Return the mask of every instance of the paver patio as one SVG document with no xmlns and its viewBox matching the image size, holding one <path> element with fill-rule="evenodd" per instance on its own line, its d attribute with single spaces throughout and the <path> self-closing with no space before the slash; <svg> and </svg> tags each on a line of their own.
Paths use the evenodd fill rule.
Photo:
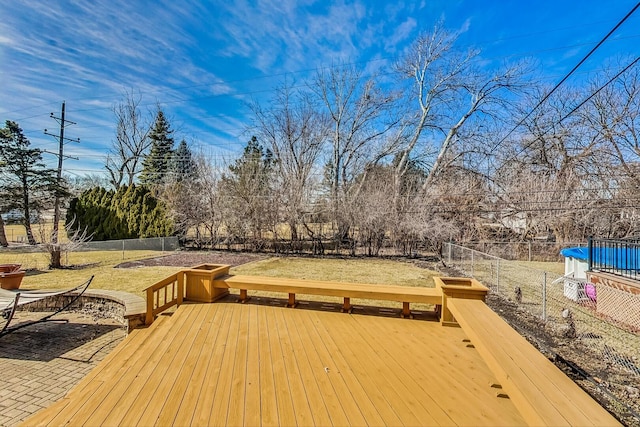
<svg viewBox="0 0 640 427">
<path fill-rule="evenodd" d="M 69 323 L 53 322 L 34 325 L 0 338 L 0 371 L 2 379 L 0 390 L 0 426 L 14 426 L 32 414 L 60 399 L 124 339 L 126 331 L 119 323 L 112 319 L 100 319 L 96 321 L 90 316 L 77 313 L 63 313 L 58 316 L 59 319 L 68 319 Z M 26 318 L 30 313 L 18 313 L 19 317 Z"/>
</svg>

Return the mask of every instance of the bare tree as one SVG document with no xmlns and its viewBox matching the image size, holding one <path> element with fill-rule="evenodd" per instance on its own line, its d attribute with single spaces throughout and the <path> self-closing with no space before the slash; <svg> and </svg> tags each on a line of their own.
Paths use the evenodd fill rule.
<svg viewBox="0 0 640 427">
<path fill-rule="evenodd" d="M 594 230 L 595 224 L 590 221 L 603 206 L 602 201 L 616 196 L 609 187 L 612 178 L 610 165 L 597 132 L 588 126 L 580 114 L 569 114 L 579 102 L 587 96 L 582 89 L 563 88 L 537 108 L 523 124 L 523 131 L 516 135 L 510 146 L 503 147 L 502 165 L 495 176 L 494 197 L 502 202 L 496 206 L 506 213 L 517 216 L 526 223 L 525 236 L 529 238 L 552 233 L 558 242 L 581 240 Z M 518 114 L 525 115 L 545 94 L 544 89 L 539 88 L 538 92 L 524 103 Z"/>
<path fill-rule="evenodd" d="M 352 197 L 349 193 L 356 177 L 366 170 L 366 165 L 375 164 L 380 159 L 391 154 L 385 136 L 398 126 L 399 120 L 395 114 L 394 103 L 396 99 L 393 95 L 383 92 L 372 78 L 365 80 L 360 71 L 350 66 L 337 66 L 326 70 L 319 70 L 310 88 L 319 99 L 328 118 L 330 129 L 328 138 L 329 152 L 326 164 L 325 175 L 331 199 L 333 220 L 338 238 L 344 238 L 348 233 L 345 222 L 340 222 L 341 209 L 346 197 Z"/>
<path fill-rule="evenodd" d="M 581 116 L 602 141 L 606 148 L 611 166 L 620 172 L 619 174 L 631 180 L 636 186 L 640 186 L 640 170 L 637 166 L 640 162 L 640 62 L 634 62 L 629 69 L 600 90 L 580 112 Z M 614 71 L 610 68 L 592 82 L 589 89 L 593 93 L 614 77 Z"/>
<path fill-rule="evenodd" d="M 485 122 L 501 119 L 501 115 L 508 110 L 513 95 L 526 87 L 522 80 L 528 70 L 525 63 L 505 67 L 492 74 L 484 71 L 476 63 L 479 54 L 477 50 L 458 51 L 454 46 L 458 35 L 447 31 L 440 23 L 431 32 L 420 35 L 396 67 L 401 77 L 411 82 L 406 96 L 418 105 L 417 111 L 408 113 L 406 143 L 402 148 L 396 167 L 396 180 L 406 173 L 409 160 L 413 157 L 428 164 L 428 173 L 423 184 L 423 190 L 432 184 L 435 178 L 465 152 L 458 149 L 455 156 L 449 155 L 464 141 L 468 141 L 480 131 Z"/>
<path fill-rule="evenodd" d="M 50 268 L 62 268 L 62 259 L 61 254 L 77 251 L 86 243 L 92 240 L 94 234 L 88 234 L 87 227 L 83 228 L 76 226 L 76 218 L 74 217 L 65 224 L 65 232 L 67 236 L 67 240 L 61 243 L 57 238 L 55 242 L 47 232 L 46 228 L 41 225 L 39 230 L 40 234 L 40 240 L 44 249 L 48 252 L 50 260 Z"/>
<path fill-rule="evenodd" d="M 274 154 L 274 171 L 278 181 L 277 189 L 281 194 L 284 220 L 289 226 L 292 242 L 299 240 L 299 228 L 305 213 L 309 212 L 313 198 L 315 184 L 312 173 L 318 170 L 318 164 L 327 133 L 327 122 L 324 116 L 317 111 L 308 95 L 294 90 L 286 84 L 279 88 L 269 106 L 264 108 L 254 103 L 253 110 L 256 117 L 255 132 L 259 140 L 264 142 Z"/>
<path fill-rule="evenodd" d="M 131 185 L 141 169 L 143 156 L 152 142 L 147 138 L 150 128 L 150 120 L 142 115 L 139 108 L 142 97 L 131 92 L 125 92 L 123 100 L 112 108 L 116 119 L 116 135 L 107 158 L 105 166 L 109 174 L 111 185 L 116 189 L 122 184 Z"/>
<path fill-rule="evenodd" d="M 192 219 L 195 225 L 196 243 L 199 246 L 203 243 L 207 242 L 212 249 L 221 239 L 221 231 L 223 228 L 225 216 L 222 208 L 224 195 L 220 184 L 222 175 L 221 170 L 211 163 L 201 154 L 195 157 L 198 172 L 199 192 L 190 192 L 193 196 L 192 202 L 194 206 L 193 212 L 194 218 Z"/>
</svg>

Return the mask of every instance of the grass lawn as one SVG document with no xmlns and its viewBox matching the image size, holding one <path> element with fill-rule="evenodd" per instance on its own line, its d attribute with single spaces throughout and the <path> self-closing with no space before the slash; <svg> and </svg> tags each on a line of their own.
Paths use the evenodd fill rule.
<svg viewBox="0 0 640 427">
<path fill-rule="evenodd" d="M 342 282 L 434 287 L 433 277 L 441 275 L 437 272 L 421 268 L 410 263 L 401 261 L 374 259 L 321 259 L 289 257 L 285 258 L 277 257 L 245 264 L 232 269 L 230 273 L 235 274 L 321 280 Z M 400 308 L 401 304 L 396 302 L 352 299 L 352 304 L 359 305 Z M 343 299 L 336 297 L 327 297 L 312 295 L 300 295 L 299 300 L 341 303 Z M 267 292 L 254 292 L 249 295 L 277 298 L 286 298 L 286 294 Z M 423 304 L 413 304 L 411 309 L 420 310 L 431 310 L 432 306 Z"/>
<path fill-rule="evenodd" d="M 20 224 L 5 224 L 5 232 L 7 239 L 11 242 L 22 241 L 26 242 L 26 230 L 24 226 Z M 43 223 L 32 224 L 32 232 L 37 242 L 49 241 L 53 227 L 53 222 L 49 222 Z M 64 226 L 65 225 L 64 221 L 59 221 L 59 234 L 61 243 L 68 242 Z"/>
<path fill-rule="evenodd" d="M 18 263 L 29 270 L 22 283 L 21 288 L 28 289 L 62 289 L 79 285 L 92 275 L 96 276 L 90 288 L 97 289 L 107 289 L 124 291 L 143 296 L 143 289 L 179 270 L 175 267 L 147 267 L 128 269 L 113 268 L 122 261 L 122 252 L 116 251 L 100 251 L 78 252 L 69 254 L 67 263 L 63 255 L 64 264 L 75 266 L 71 269 L 49 270 L 45 269 L 48 262 L 48 255 L 41 253 L 27 253 L 5 252 L 0 251 L 0 264 L 9 263 Z M 161 253 L 155 251 L 126 251 L 126 260 L 133 260 L 157 256 Z"/>
<path fill-rule="evenodd" d="M 434 287 L 433 276 L 440 274 L 434 271 L 420 268 L 410 263 L 401 261 L 374 259 L 326 259 L 287 257 L 277 257 L 250 263 L 236 267 L 231 270 L 232 274 L 254 275 L 306 279 L 349 282 L 358 283 L 389 284 L 408 286 L 421 286 Z"/>
<path fill-rule="evenodd" d="M 555 262 L 533 261 L 507 261 L 508 263 L 512 263 L 525 268 L 547 271 L 553 273 L 564 275 L 564 270 L 565 266 L 563 262 Z"/>
<path fill-rule="evenodd" d="M 143 290 L 158 281 L 180 270 L 180 267 L 142 267 L 122 269 L 113 267 L 123 261 L 121 251 L 95 251 L 70 253 L 65 264 L 74 266 L 74 269 L 50 270 L 44 269 L 48 262 L 47 255 L 42 253 L 21 253 L 0 251 L 0 263 L 21 263 L 25 269 L 32 269 L 24 279 L 21 286 L 25 289 L 60 289 L 80 284 L 92 275 L 96 276 L 91 286 L 95 289 L 109 289 L 129 292 L 145 297 Z M 401 261 L 370 259 L 335 259 L 289 258 L 275 257 L 242 265 L 231 269 L 232 274 L 260 275 L 269 276 L 362 283 L 403 285 L 408 286 L 434 286 L 432 277 L 438 273 L 417 267 L 413 264 Z M 158 256 L 158 251 L 126 251 L 125 256 L 127 261 Z M 301 299 L 318 300 L 311 296 L 301 296 Z M 282 293 L 263 296 L 284 297 Z M 336 298 L 320 299 L 337 302 Z"/>
</svg>

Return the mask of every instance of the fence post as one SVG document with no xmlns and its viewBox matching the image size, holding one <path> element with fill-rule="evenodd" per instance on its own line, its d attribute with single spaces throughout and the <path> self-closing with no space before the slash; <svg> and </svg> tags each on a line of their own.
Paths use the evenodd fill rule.
<svg viewBox="0 0 640 427">
<path fill-rule="evenodd" d="M 452 241 L 448 242 L 448 263 L 450 264 L 452 260 Z"/>
<path fill-rule="evenodd" d="M 499 294 L 500 284 L 500 258 L 496 258 L 496 293 Z"/>
<path fill-rule="evenodd" d="M 592 237 L 588 237 L 588 265 L 587 269 L 588 271 L 592 271 L 593 263 L 593 241 Z"/>
<path fill-rule="evenodd" d="M 547 274 L 546 270 L 543 274 L 542 298 L 542 320 L 545 321 L 547 320 L 547 294 L 546 296 L 547 290 Z"/>
<path fill-rule="evenodd" d="M 125 241 L 123 238 L 122 243 L 122 258 L 124 261 L 125 257 Z"/>
<path fill-rule="evenodd" d="M 471 250 L 471 276 L 474 277 L 474 250 Z"/>
<path fill-rule="evenodd" d="M 532 244 L 530 240 L 528 243 L 528 261 L 531 262 L 532 260 Z"/>
<path fill-rule="evenodd" d="M 165 248 L 165 237 L 162 237 L 162 251 L 164 254 Z"/>
</svg>

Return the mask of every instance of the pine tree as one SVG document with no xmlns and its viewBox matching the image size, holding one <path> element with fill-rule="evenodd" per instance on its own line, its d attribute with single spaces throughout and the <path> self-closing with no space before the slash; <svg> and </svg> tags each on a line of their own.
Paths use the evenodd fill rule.
<svg viewBox="0 0 640 427">
<path fill-rule="evenodd" d="M 170 168 L 173 151 L 174 140 L 172 137 L 173 130 L 171 130 L 170 125 L 162 110 L 158 110 L 155 122 L 148 136 L 151 141 L 151 147 L 150 151 L 145 157 L 143 161 L 143 167 L 140 179 L 142 184 L 151 188 L 160 185 L 164 182 Z"/>
<path fill-rule="evenodd" d="M 0 183 L 0 210 L 5 212 L 16 209 L 21 211 L 29 243 L 35 246 L 36 242 L 31 229 L 31 219 L 41 211 L 51 200 L 56 191 L 60 191 L 57 186 L 56 174 L 55 170 L 46 168 L 42 159 L 42 150 L 35 148 L 30 148 L 30 142 L 24 135 L 22 130 L 16 122 L 7 120 L 4 128 L 0 130 L 0 175 L 2 179 Z"/>
<path fill-rule="evenodd" d="M 241 157 L 228 167 L 230 172 L 222 177 L 222 190 L 230 196 L 232 206 L 229 206 L 236 216 L 234 221 L 229 226 L 231 233 L 237 233 L 239 237 L 244 238 L 247 231 L 251 233 L 252 237 L 257 240 L 261 239 L 262 227 L 268 220 L 270 210 L 274 164 L 273 154 L 270 150 L 263 147 L 254 136 L 247 144 Z"/>
<path fill-rule="evenodd" d="M 171 170 L 174 177 L 173 180 L 176 182 L 189 181 L 195 178 L 197 174 L 197 165 L 193 158 L 192 152 L 183 138 L 178 147 L 173 154 L 172 159 L 172 165 Z"/>
</svg>

